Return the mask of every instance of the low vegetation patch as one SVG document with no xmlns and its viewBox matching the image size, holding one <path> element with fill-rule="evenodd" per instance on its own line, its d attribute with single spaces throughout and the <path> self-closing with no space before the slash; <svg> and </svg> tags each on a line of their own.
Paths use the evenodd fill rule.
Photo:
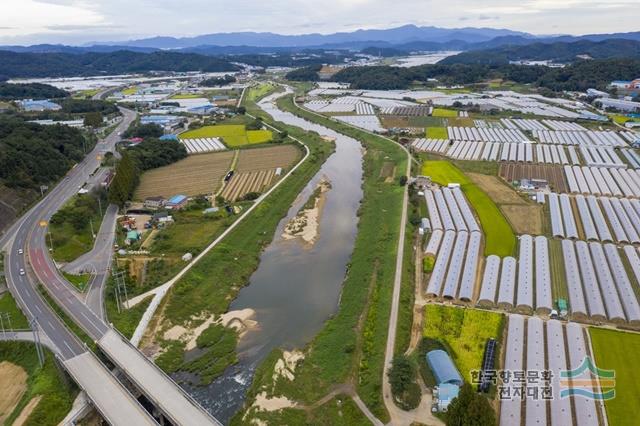
<svg viewBox="0 0 640 426">
<path fill-rule="evenodd" d="M 10 319 L 10 325 L 6 323 L 4 324 L 5 328 L 9 328 L 9 326 L 14 329 L 29 329 L 29 324 L 27 319 L 22 312 L 18 307 L 15 300 L 9 292 L 5 292 L 4 294 L 0 295 L 0 313 L 4 314 L 8 314 Z"/>
<path fill-rule="evenodd" d="M 467 381 L 471 380 L 470 372 L 481 368 L 485 345 L 489 338 L 495 338 L 499 343 L 504 325 L 504 319 L 502 314 L 471 309 L 465 309 L 429 304 L 426 308 L 423 334 L 425 338 L 438 341 L 445 347 L 457 366 L 463 378 Z"/>
<path fill-rule="evenodd" d="M 52 255 L 57 262 L 69 262 L 88 252 L 93 248 L 94 240 L 93 235 L 98 233 L 102 220 L 100 212 L 99 198 L 103 208 L 107 207 L 106 194 L 103 190 L 73 197 L 68 203 L 52 216 L 49 227 L 53 249 Z"/>
</svg>

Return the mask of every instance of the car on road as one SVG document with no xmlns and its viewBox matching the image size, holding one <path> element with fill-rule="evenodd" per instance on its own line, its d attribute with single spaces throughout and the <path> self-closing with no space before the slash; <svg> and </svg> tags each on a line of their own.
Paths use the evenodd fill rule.
<svg viewBox="0 0 640 426">
<path fill-rule="evenodd" d="M 23 276 L 25 275 L 25 270 L 22 268 L 20 268 L 19 273 L 22 277 Z"/>
<path fill-rule="evenodd" d="M 23 254 L 23 249 L 21 248 L 19 249 L 18 250 L 18 254 L 21 255 Z"/>
</svg>

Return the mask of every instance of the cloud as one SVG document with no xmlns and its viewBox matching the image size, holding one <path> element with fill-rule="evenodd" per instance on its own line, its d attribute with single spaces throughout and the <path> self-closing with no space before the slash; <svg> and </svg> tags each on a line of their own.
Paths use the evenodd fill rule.
<svg viewBox="0 0 640 426">
<path fill-rule="evenodd" d="M 2 0 L 3 12 L 0 16 L 0 43 L 35 42 L 47 42 L 84 43 L 92 41 L 115 41 L 127 39 L 135 32 L 137 38 L 156 36 L 190 36 L 222 32 L 248 31 L 273 32 L 282 34 L 327 33 L 360 29 L 389 28 L 409 24 L 454 28 L 462 26 L 492 26 L 498 23 L 501 27 L 538 34 L 557 33 L 559 28 L 565 33 L 575 34 L 637 31 L 637 0 L 392 0 L 324 0 L 320 3 L 316 0 L 236 0 L 232 1 L 190 0 L 40 0 Z"/>
<path fill-rule="evenodd" d="M 94 25 L 84 24 L 61 24 L 59 25 L 51 25 L 44 27 L 48 30 L 53 31 L 77 31 L 98 30 L 122 28 L 124 28 L 120 25 L 98 24 Z"/>
</svg>

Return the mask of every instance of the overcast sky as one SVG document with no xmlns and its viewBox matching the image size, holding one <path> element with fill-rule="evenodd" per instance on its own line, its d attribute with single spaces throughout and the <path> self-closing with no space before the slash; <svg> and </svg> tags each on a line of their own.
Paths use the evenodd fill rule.
<svg viewBox="0 0 640 426">
<path fill-rule="evenodd" d="M 336 0 L 0 0 L 0 44 L 64 43 L 80 44 L 92 41 L 113 41 L 160 35 L 187 36 L 221 32 L 250 31 L 268 31 L 286 34 L 295 34 L 315 32 L 328 33 L 366 28 L 387 28 L 408 24 L 454 28 L 474 26 L 505 28 L 539 34 L 576 34 L 639 31 L 640 13 L 639 0 Z"/>
</svg>

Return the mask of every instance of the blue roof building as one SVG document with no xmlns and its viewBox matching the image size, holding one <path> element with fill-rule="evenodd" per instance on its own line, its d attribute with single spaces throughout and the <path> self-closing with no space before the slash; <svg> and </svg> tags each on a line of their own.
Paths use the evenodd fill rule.
<svg viewBox="0 0 640 426">
<path fill-rule="evenodd" d="M 426 356 L 428 364 L 436 380 L 437 385 L 439 386 L 443 384 L 452 384 L 460 387 L 463 383 L 463 380 L 448 353 L 442 350 L 434 350 L 429 352 L 428 352 Z"/>
<path fill-rule="evenodd" d="M 167 134 L 160 137 L 159 140 L 166 141 L 178 141 L 178 139 L 177 135 L 173 134 Z"/>
<path fill-rule="evenodd" d="M 166 204 L 166 207 L 170 209 L 180 209 L 185 206 L 188 200 L 188 197 L 184 195 L 175 195 L 168 200 Z"/>
</svg>

